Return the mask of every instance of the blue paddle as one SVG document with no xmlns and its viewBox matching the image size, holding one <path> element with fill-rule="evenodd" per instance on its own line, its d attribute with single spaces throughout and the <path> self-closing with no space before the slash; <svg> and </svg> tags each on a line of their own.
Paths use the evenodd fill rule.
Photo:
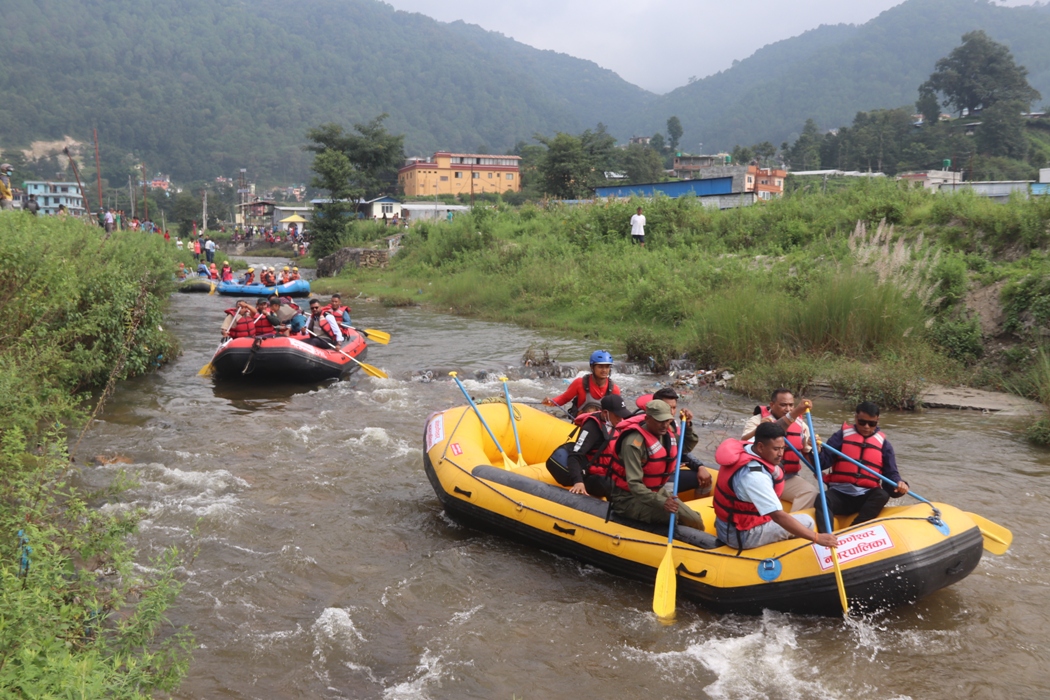
<svg viewBox="0 0 1050 700">
<path fill-rule="evenodd" d="M 813 458 L 813 466 L 816 471 L 819 497 L 823 516 L 825 531 L 829 533 L 833 532 L 831 525 L 831 517 L 827 502 L 823 479 L 821 477 L 821 471 L 818 451 L 814 450 L 812 454 Z M 835 547 L 831 547 L 830 551 L 837 585 L 844 616 L 849 617 L 849 608 L 840 565 Z M 811 411 L 807 408 L 806 413 L 808 427 L 812 439 L 816 442 L 816 435 L 812 419 Z"/>
<path fill-rule="evenodd" d="M 514 466 L 498 441 L 495 437 L 474 401 L 469 395 L 463 383 L 458 379 L 457 372 L 454 371 L 449 373 L 461 390 L 464 396 L 474 411 L 479 420 L 486 430 L 503 458 L 505 470 L 513 470 Z"/>
</svg>

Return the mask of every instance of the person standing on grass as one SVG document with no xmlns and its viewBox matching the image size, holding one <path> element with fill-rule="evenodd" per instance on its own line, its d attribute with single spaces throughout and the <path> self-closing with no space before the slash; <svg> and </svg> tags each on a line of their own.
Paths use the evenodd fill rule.
<svg viewBox="0 0 1050 700">
<path fill-rule="evenodd" d="M 13 168 L 9 163 L 0 164 L 0 210 L 10 210 L 14 209 L 13 191 L 11 183 L 11 177 L 13 174 Z"/>
<path fill-rule="evenodd" d="M 644 228 L 646 224 L 646 217 L 644 216 L 642 207 L 638 207 L 636 214 L 632 216 L 630 221 L 631 227 L 631 235 L 633 243 L 638 244 L 644 248 L 645 242 L 645 232 Z"/>
</svg>

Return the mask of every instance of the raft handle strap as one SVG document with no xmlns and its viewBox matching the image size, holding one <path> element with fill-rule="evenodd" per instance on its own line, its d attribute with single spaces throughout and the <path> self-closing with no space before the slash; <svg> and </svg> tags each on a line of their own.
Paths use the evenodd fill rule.
<svg viewBox="0 0 1050 700">
<path fill-rule="evenodd" d="M 573 536 L 577 533 L 575 528 L 571 528 L 563 527 L 556 523 L 553 523 L 553 529 L 557 532 Z"/>
<path fill-rule="evenodd" d="M 677 567 L 676 571 L 698 579 L 706 577 L 708 570 L 704 569 L 698 573 L 694 572 L 690 570 L 685 566 L 684 562 L 680 562 Z"/>
<path fill-rule="evenodd" d="M 462 495 L 469 499 L 472 495 L 472 492 L 463 489 L 458 486 L 454 486 L 454 492 Z"/>
</svg>

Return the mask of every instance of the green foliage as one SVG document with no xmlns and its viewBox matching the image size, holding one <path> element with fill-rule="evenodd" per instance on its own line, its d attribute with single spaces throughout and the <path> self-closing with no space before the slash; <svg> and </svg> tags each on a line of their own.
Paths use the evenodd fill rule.
<svg viewBox="0 0 1050 700">
<path fill-rule="evenodd" d="M 1026 108 L 1041 96 L 1027 81 L 1028 69 L 1015 63 L 1008 46 L 994 41 L 981 29 L 963 34 L 962 43 L 947 56 L 937 61 L 936 70 L 919 90 L 924 93 L 942 93 L 945 97 L 945 106 L 953 106 L 959 113 L 966 109 L 972 115 L 982 108 L 990 108 L 1001 102 L 1017 102 L 1019 107 Z"/>
<path fill-rule="evenodd" d="M 315 256 L 323 257 L 338 249 L 348 236 L 348 218 L 353 216 L 361 200 L 379 195 L 384 188 L 388 190 L 395 185 L 397 168 L 404 161 L 403 136 L 388 133 L 382 124 L 388 115 L 383 114 L 366 123 L 353 125 L 355 133 L 346 133 L 341 125 L 329 123 L 308 131 L 307 136 L 312 142 L 305 148 L 316 154 L 312 168 L 315 173 L 310 185 L 327 192 L 327 201 L 318 206 L 319 212 L 312 223 Z"/>
<path fill-rule="evenodd" d="M 550 138 L 536 134 L 535 139 L 548 148 L 536 165 L 540 188 L 545 194 L 564 199 L 579 199 L 589 197 L 594 187 L 604 182 L 604 172 L 616 166 L 615 138 L 608 134 L 604 125 L 600 123 L 594 131 L 587 129 L 579 137 L 561 132 Z"/>
<path fill-rule="evenodd" d="M 669 140 L 668 146 L 669 150 L 673 152 L 677 150 L 679 143 L 684 132 L 680 121 L 677 116 L 671 116 L 667 121 L 667 129 Z"/>
<path fill-rule="evenodd" d="M 944 353 L 948 357 L 966 364 L 972 364 L 981 358 L 984 352 L 980 327 L 976 319 L 961 319 L 959 320 L 941 320 L 930 327 L 929 334 L 932 340 Z"/>
<path fill-rule="evenodd" d="M 165 611 L 182 585 L 173 576 L 181 557 L 168 551 L 145 577 L 132 570 L 134 552 L 125 543 L 140 514 L 134 511 L 103 512 L 95 508 L 104 495 L 79 493 L 70 483 L 71 466 L 65 440 L 68 425 L 83 421 L 89 390 L 104 384 L 109 376 L 126 377 L 148 372 L 178 350 L 161 327 L 161 311 L 173 286 L 173 248 L 159 237 L 133 233 L 105 234 L 80 222 L 0 213 L 0 265 L 9 284 L 0 301 L 7 326 L 0 342 L 0 534 L 0 688 L 13 697 L 141 698 L 174 690 L 187 669 L 190 638 L 183 632 L 163 633 Z M 29 555 L 28 573 L 20 565 L 24 551 Z M 14 536 L 22 530 L 25 543 Z"/>
</svg>

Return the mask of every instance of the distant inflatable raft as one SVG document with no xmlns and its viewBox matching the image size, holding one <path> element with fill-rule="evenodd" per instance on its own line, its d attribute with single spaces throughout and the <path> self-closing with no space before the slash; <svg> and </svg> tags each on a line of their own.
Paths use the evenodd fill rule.
<svg viewBox="0 0 1050 700">
<path fill-rule="evenodd" d="M 515 403 L 525 468 L 504 469 L 504 460 L 471 408 L 459 407 L 432 414 L 424 427 L 424 468 L 445 510 L 454 518 L 485 531 L 509 536 L 652 585 L 667 546 L 666 526 L 652 527 L 610 515 L 606 501 L 572 493 L 554 483 L 543 464 L 553 450 L 567 441 L 573 425 L 530 407 Z M 970 515 L 950 505 L 938 504 L 939 518 L 927 504 L 887 507 L 878 519 L 855 526 L 846 525 L 853 518 L 836 518 L 835 528 L 840 544 L 838 551 L 851 610 L 875 610 L 910 603 L 965 578 L 982 558 L 982 532 Z M 678 595 L 691 598 L 716 611 L 757 614 L 766 609 L 805 614 L 838 615 L 842 613 L 829 550 L 802 539 L 793 539 L 742 552 L 715 539 L 711 497 L 688 502 L 703 517 L 706 532 L 679 527 L 673 549 Z M 479 409 L 502 446 L 511 450 L 511 461 L 517 461 L 514 438 L 506 404 L 484 404 Z M 641 590 L 636 607 L 648 605 Z"/>
<path fill-rule="evenodd" d="M 310 292 L 310 282 L 301 279 L 285 284 L 268 287 L 258 283 L 249 285 L 232 282 L 220 282 L 216 284 L 216 289 L 220 294 L 227 295 L 252 296 L 270 296 L 276 294 L 280 296 L 299 297 L 308 296 Z"/>
</svg>

